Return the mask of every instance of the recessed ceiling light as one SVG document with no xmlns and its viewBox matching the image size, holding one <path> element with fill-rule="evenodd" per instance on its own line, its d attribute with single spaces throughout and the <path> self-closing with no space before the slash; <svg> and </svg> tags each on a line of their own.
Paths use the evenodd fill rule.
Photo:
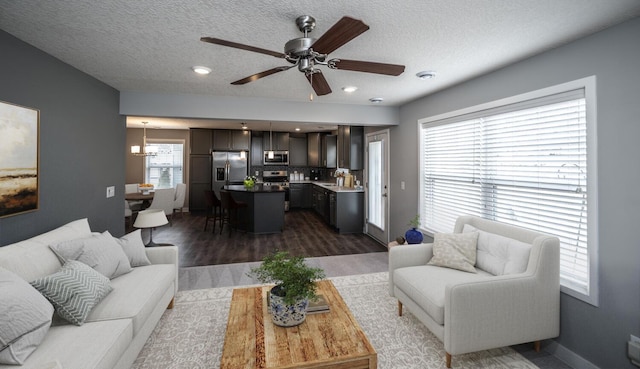
<svg viewBox="0 0 640 369">
<path fill-rule="evenodd" d="M 248 128 L 246 124 L 247 123 L 242 122 L 244 123 L 241 123 L 242 127 L 243 130 L 247 130 Z"/>
<path fill-rule="evenodd" d="M 295 131 L 299 131 L 302 129 L 298 128 L 295 128 Z"/>
<path fill-rule="evenodd" d="M 421 79 L 431 79 L 436 77 L 436 72 L 434 71 L 421 71 L 416 74 L 417 77 Z"/>
<path fill-rule="evenodd" d="M 355 86 L 344 86 L 346 87 L 342 87 L 342 90 L 347 93 L 351 93 L 356 91 L 358 88 Z"/>
<path fill-rule="evenodd" d="M 373 97 L 375 98 L 370 98 L 369 101 L 373 103 L 381 103 L 384 99 L 380 97 Z"/>
<path fill-rule="evenodd" d="M 196 66 L 192 67 L 192 69 L 194 72 L 202 75 L 206 75 L 210 73 L 211 73 L 211 69 L 203 66 Z"/>
</svg>

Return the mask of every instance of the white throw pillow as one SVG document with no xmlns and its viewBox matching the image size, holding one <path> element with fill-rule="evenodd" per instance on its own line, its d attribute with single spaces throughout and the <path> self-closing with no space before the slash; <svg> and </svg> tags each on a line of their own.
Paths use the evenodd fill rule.
<svg viewBox="0 0 640 369">
<path fill-rule="evenodd" d="M 54 305 L 56 312 L 64 319 L 75 325 L 82 325 L 93 308 L 107 295 L 112 291 L 109 279 L 94 269 L 79 261 L 71 260 L 64 264 L 60 271 L 51 275 L 31 281 L 31 284 Z"/>
<path fill-rule="evenodd" d="M 127 256 L 132 267 L 151 265 L 151 263 L 146 254 L 145 247 L 143 241 L 141 237 L 141 231 L 142 230 L 138 229 L 118 239 L 114 238 L 120 245 Z"/>
<path fill-rule="evenodd" d="M 478 233 L 438 233 L 434 234 L 433 252 L 433 256 L 427 265 L 433 265 L 455 269 L 473 273 L 477 272 L 474 267 L 476 260 L 476 249 Z"/>
<path fill-rule="evenodd" d="M 497 276 L 522 273 L 526 270 L 532 245 L 500 235 L 480 230 L 466 223 L 463 228 L 463 233 L 468 232 L 478 232 L 477 256 L 476 267 Z"/>
<path fill-rule="evenodd" d="M 54 308 L 42 295 L 27 282 L 15 274 L 3 268 L 0 268 L 0 364 L 15 364 L 22 365 L 43 340 L 50 327 Z"/>
<path fill-rule="evenodd" d="M 89 237 L 67 241 L 54 245 L 50 245 L 50 247 L 63 263 L 72 260 L 76 260 L 88 265 L 100 273 L 111 279 L 115 278 L 132 270 L 129 260 L 119 243 L 118 244 L 108 231 L 101 234 L 95 234 Z"/>
</svg>

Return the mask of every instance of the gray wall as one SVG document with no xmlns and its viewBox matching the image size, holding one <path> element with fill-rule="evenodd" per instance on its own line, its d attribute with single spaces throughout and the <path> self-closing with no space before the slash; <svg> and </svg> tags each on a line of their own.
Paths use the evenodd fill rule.
<svg viewBox="0 0 640 369">
<path fill-rule="evenodd" d="M 635 368 L 626 357 L 626 343 L 630 333 L 640 337 L 640 242 L 638 235 L 636 217 L 640 204 L 640 193 L 635 187 L 640 181 L 640 146 L 638 142 L 640 134 L 640 18 L 625 23 L 427 97 L 401 107 L 401 125 L 391 128 L 391 160 L 392 236 L 402 234 L 407 229 L 406 222 L 417 212 L 418 188 L 418 156 L 417 123 L 419 119 L 554 85 L 592 75 L 597 75 L 598 162 L 599 204 L 599 251 L 600 307 L 595 307 L 563 294 L 561 301 L 561 335 L 556 342 L 602 368 Z M 406 180 L 406 191 L 401 191 L 399 183 Z"/>
<path fill-rule="evenodd" d="M 40 110 L 40 210 L 0 219 L 0 245 L 5 245 L 39 234 L 76 219 L 87 217 L 93 230 L 100 231 L 108 230 L 115 236 L 124 234 L 124 167 L 125 120 L 119 113 L 119 92 L 112 88 L 0 30 L 0 100 Z M 116 185 L 116 197 L 106 199 L 106 186 Z"/>
</svg>

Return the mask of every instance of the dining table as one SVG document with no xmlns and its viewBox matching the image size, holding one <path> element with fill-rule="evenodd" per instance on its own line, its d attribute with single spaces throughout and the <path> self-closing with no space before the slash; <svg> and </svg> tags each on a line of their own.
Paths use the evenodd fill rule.
<svg viewBox="0 0 640 369">
<path fill-rule="evenodd" d="M 125 193 L 125 200 L 130 201 L 142 201 L 142 208 L 145 209 L 149 207 L 154 197 L 154 191 L 149 191 L 147 192 L 139 192 Z"/>
</svg>

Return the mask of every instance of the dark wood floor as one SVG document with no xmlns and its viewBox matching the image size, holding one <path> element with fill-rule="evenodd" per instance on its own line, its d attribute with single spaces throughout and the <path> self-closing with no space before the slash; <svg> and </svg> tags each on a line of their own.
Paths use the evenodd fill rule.
<svg viewBox="0 0 640 369">
<path fill-rule="evenodd" d="M 356 254 L 387 251 L 386 247 L 364 234 L 350 234 L 340 235 L 324 223 L 311 210 L 293 210 L 285 213 L 285 227 L 281 234 L 255 235 L 233 230 L 230 234 L 226 225 L 221 236 L 219 227 L 216 223 L 216 232 L 212 233 L 212 226 L 210 221 L 206 231 L 203 231 L 205 219 L 204 215 L 186 213 L 174 216 L 172 227 L 168 225 L 155 229 L 152 236 L 155 243 L 170 243 L 179 246 L 180 267 L 185 267 L 259 261 L 266 255 L 276 250 L 288 251 L 293 255 L 309 257 Z M 149 236 L 148 230 L 143 230 L 143 238 L 146 243 Z"/>
</svg>

